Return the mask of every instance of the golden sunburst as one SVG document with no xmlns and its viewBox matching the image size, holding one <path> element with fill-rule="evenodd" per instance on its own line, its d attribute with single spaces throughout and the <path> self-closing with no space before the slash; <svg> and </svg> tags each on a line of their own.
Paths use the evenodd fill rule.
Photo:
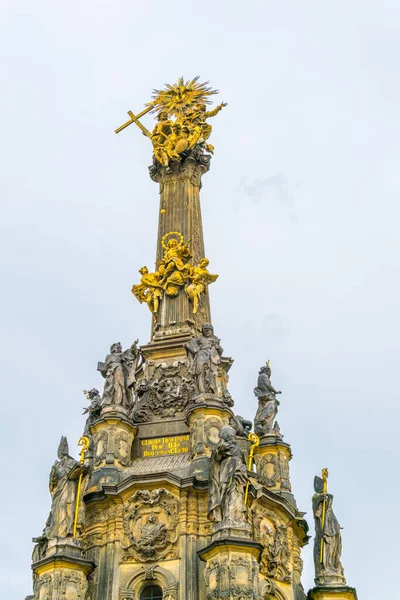
<svg viewBox="0 0 400 600">
<path fill-rule="evenodd" d="M 209 97 L 218 93 L 218 90 L 214 90 L 209 86 L 209 82 L 197 83 L 199 76 L 189 81 L 184 81 L 183 77 L 179 78 L 177 83 L 173 84 L 166 84 L 165 90 L 154 90 L 152 96 L 153 100 L 146 105 L 152 108 L 152 112 L 161 113 L 166 112 L 170 115 L 174 115 L 179 118 L 184 115 L 188 108 L 193 108 L 202 104 L 211 104 Z"/>
</svg>

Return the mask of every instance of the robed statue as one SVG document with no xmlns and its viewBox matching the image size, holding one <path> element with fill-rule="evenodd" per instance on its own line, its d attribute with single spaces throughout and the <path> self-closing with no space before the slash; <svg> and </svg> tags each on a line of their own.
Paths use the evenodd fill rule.
<svg viewBox="0 0 400 600">
<path fill-rule="evenodd" d="M 342 551 L 341 528 L 332 508 L 333 500 L 333 495 L 326 492 L 324 486 L 324 480 L 316 475 L 314 482 L 314 488 L 315 492 L 312 499 L 312 505 L 315 523 L 314 557 L 315 571 L 316 576 L 315 580 L 316 584 L 345 585 L 346 581 L 343 574 L 343 568 L 340 561 Z"/>
<path fill-rule="evenodd" d="M 132 394 L 132 388 L 136 380 L 135 374 L 138 366 L 139 356 L 139 350 L 137 346 L 138 340 L 136 340 L 129 349 L 123 351 L 120 342 L 111 345 L 110 352 L 106 357 L 104 363 L 98 363 L 98 369 L 105 379 L 102 401 L 102 407 L 107 406 L 117 406 L 131 411 L 133 405 Z"/>
<path fill-rule="evenodd" d="M 49 480 L 49 487 L 52 499 L 51 510 L 42 536 L 48 540 L 56 537 L 65 538 L 73 536 L 73 530 L 75 511 L 78 477 L 86 470 L 85 466 L 69 456 L 69 452 L 67 438 L 63 436 L 61 439 L 58 450 L 58 459 L 54 464 L 51 470 Z"/>
<path fill-rule="evenodd" d="M 257 382 L 254 392 L 259 402 L 257 411 L 254 422 L 254 430 L 257 435 L 261 436 L 271 434 L 279 435 L 279 428 L 275 420 L 278 410 L 279 402 L 276 397 L 281 391 L 276 390 L 271 383 L 271 370 L 269 360 L 268 363 L 260 369 Z"/>
<path fill-rule="evenodd" d="M 245 516 L 244 491 L 247 481 L 247 469 L 243 452 L 237 443 L 235 429 L 229 426 L 223 426 L 219 433 L 220 441 L 212 453 L 210 462 L 208 518 L 215 523 L 221 523 L 221 527 L 242 527 L 246 522 Z"/>
<path fill-rule="evenodd" d="M 195 381 L 199 394 L 203 393 L 218 394 L 218 369 L 221 362 L 221 357 L 223 350 L 220 344 L 220 339 L 215 336 L 213 326 L 207 322 L 202 328 L 202 334 L 184 345 L 190 353 L 192 359 L 189 368 L 189 372 L 195 376 Z"/>
</svg>

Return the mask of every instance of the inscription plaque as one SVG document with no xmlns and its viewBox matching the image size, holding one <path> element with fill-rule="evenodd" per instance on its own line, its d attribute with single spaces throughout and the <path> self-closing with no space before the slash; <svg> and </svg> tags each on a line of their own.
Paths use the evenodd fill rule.
<svg viewBox="0 0 400 600">
<path fill-rule="evenodd" d="M 180 454 L 189 452 L 189 443 L 190 437 L 188 433 L 184 435 L 180 435 L 167 437 L 161 437 L 141 440 L 141 449 L 143 457 L 164 456 Z"/>
</svg>

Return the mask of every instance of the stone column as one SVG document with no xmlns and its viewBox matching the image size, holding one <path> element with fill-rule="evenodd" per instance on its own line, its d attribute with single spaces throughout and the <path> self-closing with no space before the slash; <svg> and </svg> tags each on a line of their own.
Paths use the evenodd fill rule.
<svg viewBox="0 0 400 600">
<path fill-rule="evenodd" d="M 205 255 L 199 191 L 201 186 L 201 176 L 209 170 L 210 156 L 205 155 L 200 148 L 195 148 L 189 155 L 180 162 L 171 162 L 170 167 L 163 167 L 156 161 L 149 170 L 152 180 L 160 184 L 160 207 L 157 244 L 156 261 L 160 261 L 164 253 L 162 242 L 164 236 L 171 232 L 179 232 L 186 241 L 190 240 L 190 250 L 193 256 L 192 264 L 197 264 Z M 161 304 L 157 320 L 153 325 L 153 341 L 162 340 L 167 336 L 180 335 L 200 331 L 203 324 L 211 321 L 208 294 L 201 294 L 197 313 L 193 315 L 192 304 L 182 289 L 176 297 L 169 297 L 165 295 Z"/>
<path fill-rule="evenodd" d="M 34 600 L 47 600 L 49 597 L 52 600 L 85 600 L 88 587 L 88 582 L 87 577 L 93 570 L 95 566 L 92 562 L 83 557 L 79 542 L 70 538 L 64 539 L 59 539 L 50 540 L 45 558 L 32 564 L 32 569 L 34 573 Z"/>
</svg>

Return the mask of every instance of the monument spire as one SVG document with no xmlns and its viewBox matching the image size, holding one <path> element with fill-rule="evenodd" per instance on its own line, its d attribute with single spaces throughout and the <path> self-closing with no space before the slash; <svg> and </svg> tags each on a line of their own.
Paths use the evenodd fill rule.
<svg viewBox="0 0 400 600">
<path fill-rule="evenodd" d="M 140 302 L 146 302 L 154 316 L 152 336 L 152 342 L 170 337 L 190 337 L 200 332 L 203 325 L 211 321 L 210 306 L 207 290 L 209 285 L 217 279 L 217 275 L 208 272 L 209 262 L 205 255 L 200 199 L 201 178 L 209 169 L 213 146 L 208 142 L 212 129 L 207 120 L 216 115 L 227 104 L 223 103 L 210 112 L 206 110 L 211 97 L 219 92 L 208 87 L 208 82 L 198 83 L 198 77 L 190 81 L 180 78 L 176 84 L 166 86 L 165 90 L 154 90 L 152 101 L 148 103 L 147 108 L 137 116 L 130 112 L 131 120 L 117 129 L 117 133 L 134 122 L 151 139 L 153 148 L 153 163 L 149 168 L 150 177 L 160 185 L 160 205 L 156 257 L 156 269 L 151 273 L 147 267 L 140 268 L 141 282 L 133 286 L 132 291 Z M 156 113 L 157 122 L 152 132 L 146 129 L 138 119 L 148 112 Z"/>
</svg>

